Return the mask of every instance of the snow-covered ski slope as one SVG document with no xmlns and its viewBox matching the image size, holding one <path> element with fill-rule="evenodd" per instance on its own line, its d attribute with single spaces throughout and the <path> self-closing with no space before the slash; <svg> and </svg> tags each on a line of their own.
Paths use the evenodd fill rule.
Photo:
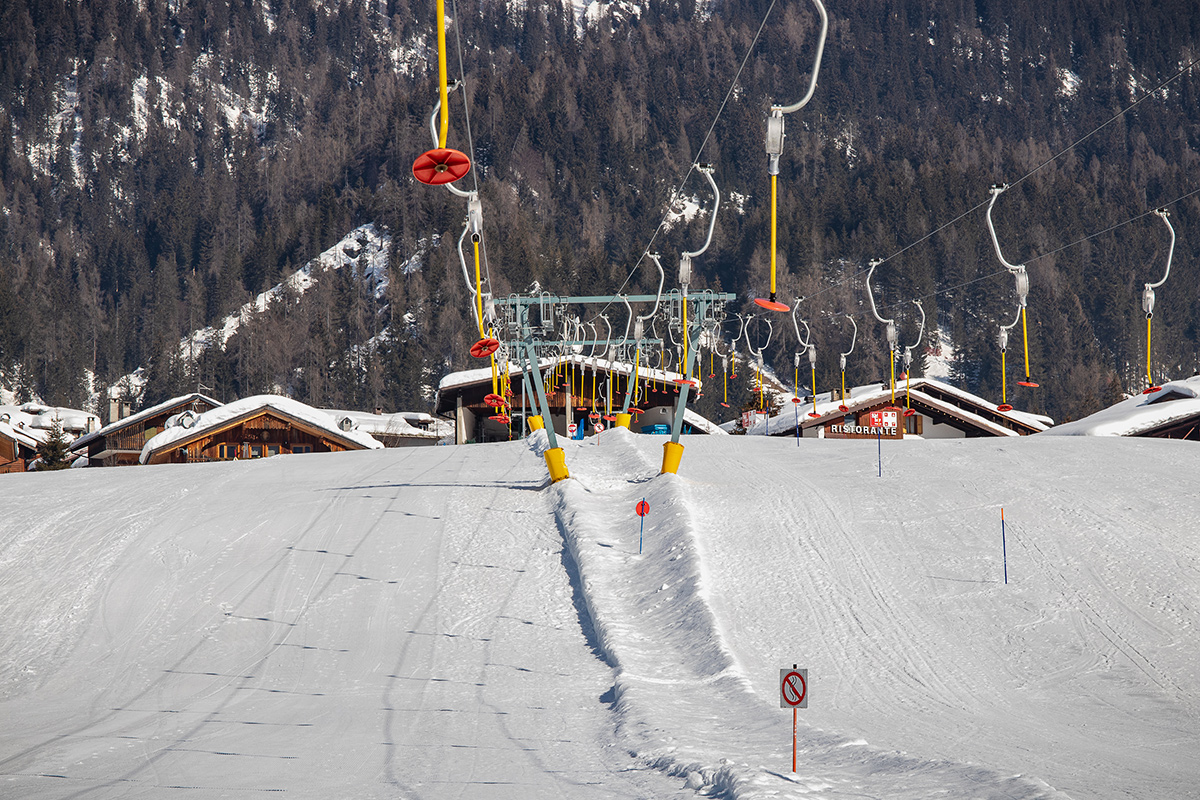
<svg viewBox="0 0 1200 800">
<path fill-rule="evenodd" d="M 5 476 L 0 504 L 0 798 L 250 797 L 269 792 L 315 798 L 813 798 L 1189 798 L 1200 784 L 1200 551 L 1194 443 L 1088 437 L 884 443 L 880 478 L 875 442 L 688 437 L 680 476 L 657 476 L 663 439 L 617 430 L 565 446 L 572 480 L 548 486 L 538 440 L 505 444 L 276 457 L 259 461 Z M 778 706 L 778 669 L 795 663 L 810 670 L 810 706 L 800 713 L 798 770 L 791 773 L 792 714 Z M 640 556 L 634 504 L 644 497 L 651 506 Z M 1005 507 L 1009 583 L 1004 584 L 1000 507 Z"/>
</svg>

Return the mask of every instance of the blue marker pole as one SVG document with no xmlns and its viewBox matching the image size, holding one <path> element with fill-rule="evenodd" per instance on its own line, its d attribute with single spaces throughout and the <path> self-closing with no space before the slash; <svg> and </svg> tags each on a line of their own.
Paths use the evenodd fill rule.
<svg viewBox="0 0 1200 800">
<path fill-rule="evenodd" d="M 642 554 L 643 544 L 644 518 L 649 510 L 649 506 L 644 497 L 637 505 L 635 509 L 640 518 L 639 537 L 639 554 Z"/>
<path fill-rule="evenodd" d="M 882 475 L 881 448 L 881 434 L 877 433 L 878 462 L 878 475 L 881 479 Z"/>
<path fill-rule="evenodd" d="M 1004 582 L 1007 586 L 1008 581 L 1007 578 L 1007 568 L 1006 545 L 1005 524 L 1004 511 L 1002 506 L 1001 509 L 1002 533 L 1002 547 L 1004 570 Z"/>
<path fill-rule="evenodd" d="M 796 418 L 796 430 L 797 446 L 800 446 L 801 431 L 799 423 L 798 410 L 799 404 L 794 402 L 794 406 Z"/>
</svg>

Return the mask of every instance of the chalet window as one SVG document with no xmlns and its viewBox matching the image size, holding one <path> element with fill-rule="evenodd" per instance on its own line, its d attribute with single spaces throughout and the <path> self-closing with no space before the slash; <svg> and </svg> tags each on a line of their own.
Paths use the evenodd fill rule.
<svg viewBox="0 0 1200 800">
<path fill-rule="evenodd" d="M 255 443 L 257 444 L 248 444 L 248 458 L 258 458 L 263 456 L 263 445 Z"/>
<path fill-rule="evenodd" d="M 217 450 L 217 459 L 228 460 L 237 458 L 239 446 L 236 444 L 223 443 L 218 445 Z"/>
<path fill-rule="evenodd" d="M 905 424 L 905 432 L 914 435 L 921 435 L 923 432 L 923 416 L 919 413 L 912 416 L 904 418 Z"/>
<path fill-rule="evenodd" d="M 280 445 L 276 444 L 267 444 L 263 446 L 265 451 L 265 456 L 272 456 L 280 454 Z"/>
<path fill-rule="evenodd" d="M 311 444 L 296 444 L 291 446 L 291 452 L 296 454 L 303 453 L 310 453 L 314 450 Z"/>
</svg>

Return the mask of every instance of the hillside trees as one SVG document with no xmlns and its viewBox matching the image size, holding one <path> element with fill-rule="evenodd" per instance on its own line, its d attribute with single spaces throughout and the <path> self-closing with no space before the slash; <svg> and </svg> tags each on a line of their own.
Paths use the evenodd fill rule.
<svg viewBox="0 0 1200 800">
<path fill-rule="evenodd" d="M 436 91 L 429 57 L 431 0 L 248 3 L 9 0 L 0 13 L 0 358 L 18 363 L 45 401 L 81 403 L 86 370 L 108 385 L 140 366 L 148 369 L 147 397 L 164 397 L 198 380 L 222 397 L 279 389 L 319 405 L 422 404 L 444 371 L 474 366 L 465 347 L 476 333 L 454 247 L 462 225 L 462 201 L 411 180 L 411 160 L 429 144 L 428 118 Z M 780 180 L 780 292 L 804 298 L 826 375 L 834 375 L 841 312 L 856 314 L 862 336 L 851 382 L 887 374 L 881 331 L 865 311 L 861 271 L 869 258 L 894 256 L 876 274 L 875 287 L 913 336 L 910 298 L 920 297 L 958 348 L 957 377 L 970 389 L 997 396 L 1000 380 L 995 328 L 1012 317 L 1011 279 L 997 264 L 979 207 L 991 182 L 1024 180 L 1004 195 L 996 216 L 1006 254 L 1029 262 L 1035 365 L 1047 377 L 1037 407 L 1059 417 L 1078 416 L 1117 380 L 1129 391 L 1144 381 L 1144 343 L 1137 293 L 1163 261 L 1163 232 L 1154 218 L 1121 224 L 1195 188 L 1200 155 L 1196 68 L 1062 157 L 1040 166 L 1200 53 L 1200 20 L 1175 0 L 1087 7 L 1065 0 L 1035 4 L 846 0 L 834 7 L 819 91 L 803 113 L 790 118 Z M 650 2 L 637 17 L 610 3 L 598 21 L 579 28 L 565 3 L 462 0 L 450 46 L 461 40 L 467 86 L 451 95 L 451 145 L 472 150 L 485 214 L 487 268 L 495 294 L 523 290 L 534 281 L 564 293 L 653 289 L 654 270 L 633 266 L 650 243 L 673 271 L 679 250 L 700 240 L 707 217 L 660 227 L 663 209 L 694 157 L 711 161 L 724 196 L 713 246 L 696 264 L 698 282 L 751 297 L 764 291 L 768 213 L 761 119 L 769 102 L 795 100 L 811 65 L 817 19 L 807 3 L 778 4 L 716 126 L 709 127 L 769 5 L 765 0 L 728 0 L 718 5 Z M 426 248 L 421 268 L 393 275 L 386 297 L 374 298 L 349 272 L 323 275 L 300 303 L 286 298 L 234 336 L 227 349 L 182 356 L 179 339 L 229 314 L 368 220 L 387 228 L 398 261 Z M 1171 282 L 1160 293 L 1154 357 L 1166 375 L 1191 374 L 1200 351 L 1200 311 L 1195 299 L 1200 204 L 1195 196 L 1172 210 L 1180 238 Z M 767 355 L 784 374 L 796 344 L 779 335 Z M 707 206 L 707 189 L 694 173 L 681 192 Z"/>
</svg>

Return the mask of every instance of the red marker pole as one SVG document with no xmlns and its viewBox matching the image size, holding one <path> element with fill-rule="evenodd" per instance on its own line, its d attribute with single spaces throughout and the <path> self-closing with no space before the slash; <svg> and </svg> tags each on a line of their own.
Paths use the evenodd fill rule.
<svg viewBox="0 0 1200 800">
<path fill-rule="evenodd" d="M 793 773 L 797 772 L 797 709 L 793 706 Z"/>
<path fill-rule="evenodd" d="M 648 515 L 649 506 L 644 497 L 637 505 L 635 510 L 640 518 L 639 543 L 639 554 L 642 553 L 644 526 L 644 518 L 647 513 Z"/>
</svg>

